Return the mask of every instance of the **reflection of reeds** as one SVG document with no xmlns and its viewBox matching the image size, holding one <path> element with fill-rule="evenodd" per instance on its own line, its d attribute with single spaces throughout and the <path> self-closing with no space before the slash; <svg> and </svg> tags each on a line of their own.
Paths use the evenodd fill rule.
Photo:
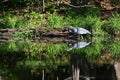
<svg viewBox="0 0 120 80">
<path fill-rule="evenodd" d="M 45 44 L 47 43 L 37 43 L 33 42 L 17 43 L 12 42 L 10 43 L 0 43 L 0 51 L 2 55 L 6 54 L 7 53 L 12 52 L 13 55 L 18 52 L 19 53 L 24 54 L 24 56 L 26 56 L 25 60 L 39 60 L 40 62 L 39 64 L 45 66 L 50 66 L 57 65 L 61 64 L 61 60 L 63 62 L 62 64 L 66 63 L 68 60 L 71 54 L 77 53 L 78 54 L 81 56 L 85 56 L 89 58 L 87 59 L 90 59 L 90 62 L 96 62 L 96 60 L 102 60 L 99 62 L 103 63 L 108 61 L 104 61 L 107 59 L 110 63 L 111 60 L 113 63 L 113 59 L 118 59 L 120 54 L 120 52 L 119 48 L 120 42 L 116 41 L 118 42 L 105 42 L 104 39 L 98 38 L 99 37 L 95 38 L 94 37 L 92 44 L 81 49 L 77 48 L 79 49 L 74 49 L 70 51 L 66 51 L 66 48 L 68 48 L 67 44 L 63 43 L 55 44 L 49 43 Z M 33 64 L 36 65 L 39 63 L 37 63 Z M 29 66 L 29 63 L 25 63 L 28 64 Z M 31 66 L 31 63 L 30 64 Z"/>
<path fill-rule="evenodd" d="M 46 53 L 44 54 L 49 55 L 49 57 L 54 55 L 61 54 L 65 52 L 66 53 L 75 53 L 73 52 L 80 54 L 85 53 L 86 56 L 98 57 L 101 53 L 102 55 L 101 50 L 105 49 L 103 50 L 105 50 L 109 53 L 116 57 L 116 55 L 119 55 L 120 54 L 119 45 L 120 45 L 118 41 L 116 42 L 104 42 L 104 38 L 96 37 L 98 38 L 93 37 L 92 39 L 92 43 L 91 45 L 81 49 L 77 48 L 79 49 L 75 49 L 71 51 L 64 51 L 68 48 L 67 44 L 61 43 L 63 42 L 56 44 L 58 43 L 50 42 L 46 43 L 42 43 L 28 42 L 30 41 L 26 42 L 16 43 L 13 42 L 9 43 L 2 43 L 0 44 L 1 48 L 0 52 L 1 50 L 1 52 L 12 51 L 20 52 L 21 51 L 25 52 L 26 54 L 30 53 L 31 57 L 33 57 L 31 56 L 38 57 L 36 56 L 42 54 Z"/>
<path fill-rule="evenodd" d="M 43 43 L 37 43 L 27 42 L 17 43 L 12 42 L 8 43 L 1 43 L 1 45 L 0 45 L 2 49 L 1 49 L 1 53 L 3 48 L 3 50 L 10 51 L 10 50 L 13 51 L 18 51 L 16 52 L 22 51 L 26 53 L 30 52 L 30 54 L 37 57 L 37 55 L 41 54 L 45 54 L 44 53 L 53 56 L 51 55 L 61 54 L 59 53 L 63 54 L 61 53 L 65 51 L 63 51 L 67 46 L 68 45 L 61 43 L 62 44 L 57 44 L 47 43 L 49 44 Z"/>
</svg>

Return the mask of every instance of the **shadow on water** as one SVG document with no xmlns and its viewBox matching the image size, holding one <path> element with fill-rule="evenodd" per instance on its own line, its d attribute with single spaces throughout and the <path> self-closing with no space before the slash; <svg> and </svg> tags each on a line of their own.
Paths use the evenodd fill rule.
<svg viewBox="0 0 120 80">
<path fill-rule="evenodd" d="M 79 41 L 69 39 L 65 39 L 61 37 L 61 39 L 57 38 L 47 38 L 40 40 L 42 41 L 32 42 L 29 41 L 25 42 L 20 42 L 16 41 L 12 42 L 0 42 L 0 80 L 120 80 L 120 64 L 119 60 L 120 54 L 119 46 L 120 42 L 118 39 L 118 41 L 111 39 L 107 39 L 96 37 L 98 38 L 92 38 L 91 41 L 83 40 L 85 41 Z"/>
</svg>

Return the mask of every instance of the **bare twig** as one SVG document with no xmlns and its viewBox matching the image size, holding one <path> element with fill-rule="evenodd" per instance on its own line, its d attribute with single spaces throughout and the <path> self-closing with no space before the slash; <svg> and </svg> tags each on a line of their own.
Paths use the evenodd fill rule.
<svg viewBox="0 0 120 80">
<path fill-rule="evenodd" d="M 45 10 L 45 1 L 43 0 L 43 13 Z"/>
<path fill-rule="evenodd" d="M 63 0 L 63 3 L 70 6 L 75 8 L 88 7 L 94 7 L 94 5 L 86 5 L 76 6 L 69 3 Z"/>
</svg>

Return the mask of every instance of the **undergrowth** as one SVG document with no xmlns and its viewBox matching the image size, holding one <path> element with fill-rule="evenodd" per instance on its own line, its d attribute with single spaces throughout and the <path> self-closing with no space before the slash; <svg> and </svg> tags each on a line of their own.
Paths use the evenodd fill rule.
<svg viewBox="0 0 120 80">
<path fill-rule="evenodd" d="M 93 35 L 104 35 L 105 31 L 109 32 L 113 32 L 117 30 L 119 30 L 120 32 L 120 20 L 119 22 L 120 15 L 118 14 L 116 14 L 111 17 L 107 20 L 101 20 L 97 15 L 93 15 L 81 16 L 82 15 L 74 16 L 75 17 L 69 15 L 65 16 L 66 15 L 61 15 L 55 12 L 52 14 L 48 12 L 46 14 L 42 14 L 32 11 L 29 13 L 27 13 L 22 16 L 10 14 L 4 14 L 4 15 L 0 17 L 0 28 L 28 28 L 26 29 L 35 28 L 45 27 L 58 28 L 63 28 L 67 26 L 82 27 L 87 29 L 91 31 Z"/>
</svg>

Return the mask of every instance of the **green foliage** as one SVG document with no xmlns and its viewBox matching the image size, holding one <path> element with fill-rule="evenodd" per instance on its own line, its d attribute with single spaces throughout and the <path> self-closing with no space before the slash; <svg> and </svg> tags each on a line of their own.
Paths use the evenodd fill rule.
<svg viewBox="0 0 120 80">
<path fill-rule="evenodd" d="M 101 28 L 101 27 L 104 23 L 104 21 L 101 21 L 99 17 L 95 16 L 87 16 L 86 20 L 85 18 L 86 26 L 87 27 L 91 27 L 88 29 L 92 28 L 92 34 L 95 35 L 99 35 L 103 36 L 104 34 L 104 33 Z"/>
<path fill-rule="evenodd" d="M 62 28 L 64 25 L 64 17 L 56 14 L 56 13 L 53 14 L 47 13 L 47 27 L 51 27 Z"/>
<path fill-rule="evenodd" d="M 109 20 L 106 20 L 102 27 L 102 29 L 112 35 L 114 35 L 115 32 L 120 31 L 120 19 L 119 21 L 120 15 L 116 13 L 117 14 L 115 14 L 111 17 L 107 19 Z"/>
<path fill-rule="evenodd" d="M 32 39 L 33 37 L 34 36 L 32 31 L 28 30 L 28 31 L 21 32 L 17 32 L 12 35 L 12 39 L 15 40 L 29 40 L 27 41 L 32 40 L 34 39 Z"/>
<path fill-rule="evenodd" d="M 42 26 L 42 27 L 46 25 L 46 21 L 45 16 L 46 15 L 42 14 L 32 11 L 32 12 L 24 14 L 24 18 L 28 20 L 27 21 L 30 23 L 28 25 L 30 26 L 27 28 L 37 28 Z"/>
<path fill-rule="evenodd" d="M 15 27 L 17 20 L 17 16 L 16 16 L 9 14 L 7 15 L 5 15 L 2 17 L 0 22 L 1 28 L 9 28 L 7 27 L 14 28 Z"/>
<path fill-rule="evenodd" d="M 86 15 L 90 15 L 95 16 L 99 16 L 100 12 L 99 8 L 95 7 L 97 8 L 93 7 L 88 7 L 86 10 L 85 16 Z"/>
<path fill-rule="evenodd" d="M 111 42 L 110 44 L 106 43 L 105 44 L 105 49 L 111 54 L 115 57 L 119 55 L 120 55 L 120 49 L 119 48 L 120 42 Z"/>
<path fill-rule="evenodd" d="M 3 16 L 0 18 L 1 19 L 0 22 L 0 28 L 23 28 L 24 26 L 24 28 L 28 27 L 28 26 L 27 22 L 28 24 L 27 20 L 23 19 L 20 19 L 19 16 L 11 14 L 7 14 Z"/>
<path fill-rule="evenodd" d="M 77 27 L 83 27 L 89 30 L 91 30 L 93 35 L 99 35 L 103 36 L 107 28 L 108 33 L 109 32 L 113 32 L 117 30 L 120 30 L 119 22 L 120 24 L 119 19 L 120 15 L 118 14 L 112 15 L 114 16 L 108 19 L 110 20 L 106 20 L 102 21 L 101 22 L 100 17 L 99 17 L 95 15 L 87 15 L 86 17 L 84 16 L 78 15 L 80 16 L 73 16 L 75 17 L 68 15 L 67 16 L 59 15 L 59 14 L 55 12 L 52 14 L 49 13 L 45 14 L 40 14 L 36 12 L 32 11 L 32 12 L 24 14 L 24 16 L 22 18 L 17 15 L 13 15 L 11 14 L 5 15 L 0 18 L 0 27 L 3 28 L 36 28 L 44 26 L 54 28 L 54 27 L 57 28 L 63 28 L 65 26 L 69 26 L 69 25 Z"/>
<path fill-rule="evenodd" d="M 110 23 L 108 23 L 111 28 L 118 30 L 120 30 L 120 20 L 119 20 L 120 18 L 120 14 L 114 14 L 113 17 L 112 17 L 107 21 Z"/>
<path fill-rule="evenodd" d="M 79 16 L 75 16 L 77 17 L 73 18 L 69 16 L 66 20 L 68 21 L 68 25 L 71 25 L 77 27 L 85 27 L 82 25 L 85 25 L 84 19 L 86 18 Z"/>
<path fill-rule="evenodd" d="M 45 17 L 42 15 L 33 11 L 32 12 L 28 14 L 29 13 L 23 14 L 25 15 L 21 17 L 17 15 L 9 14 L 5 14 L 4 16 L 0 17 L 0 28 L 29 28 L 27 29 L 32 28 L 37 28 L 41 26 L 45 26 L 46 22 Z"/>
<path fill-rule="evenodd" d="M 28 22 L 26 19 L 21 19 L 23 20 L 17 20 L 14 27 L 17 28 L 28 28 L 29 27 Z"/>
</svg>

